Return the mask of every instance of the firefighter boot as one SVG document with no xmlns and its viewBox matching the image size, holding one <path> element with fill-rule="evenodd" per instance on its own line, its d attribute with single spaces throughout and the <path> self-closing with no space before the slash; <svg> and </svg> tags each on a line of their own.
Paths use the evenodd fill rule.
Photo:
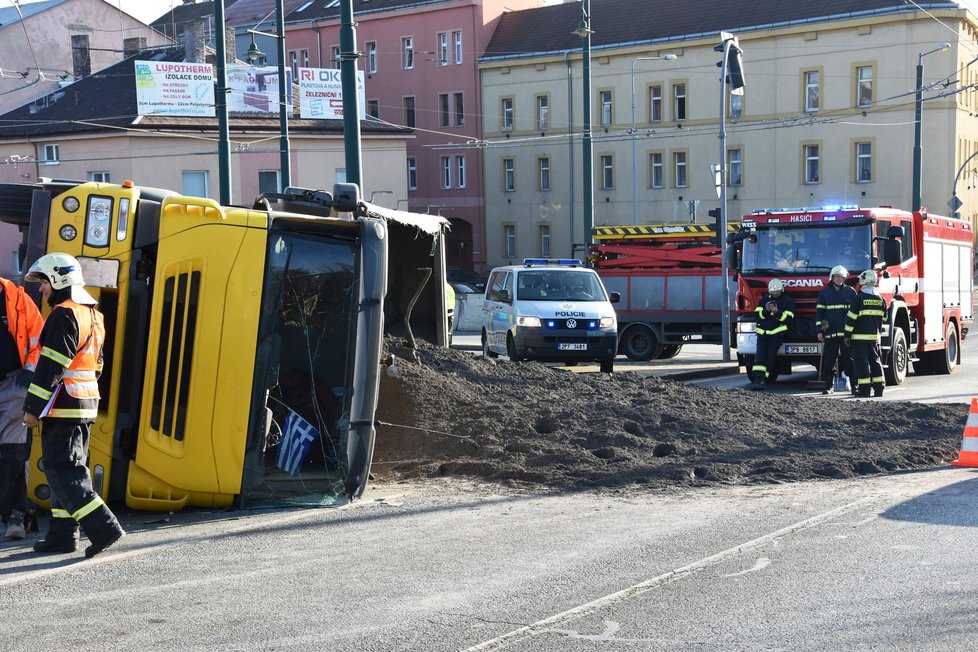
<svg viewBox="0 0 978 652">
<path fill-rule="evenodd" d="M 85 550 L 85 558 L 91 558 L 110 547 L 125 535 L 125 532 L 114 515 L 104 503 L 99 508 L 82 519 L 82 525 L 91 543 Z"/>
<path fill-rule="evenodd" d="M 881 383 L 877 383 L 872 385 L 873 395 L 876 397 L 882 397 L 884 390 L 884 385 Z"/>
<path fill-rule="evenodd" d="M 3 540 L 22 540 L 26 537 L 24 522 L 25 514 L 18 510 L 13 510 L 7 522 L 6 531 Z"/>
<path fill-rule="evenodd" d="M 71 518 L 51 518 L 46 536 L 33 545 L 33 551 L 40 553 L 69 553 L 76 552 L 79 538 L 79 528 L 77 522 Z"/>
</svg>

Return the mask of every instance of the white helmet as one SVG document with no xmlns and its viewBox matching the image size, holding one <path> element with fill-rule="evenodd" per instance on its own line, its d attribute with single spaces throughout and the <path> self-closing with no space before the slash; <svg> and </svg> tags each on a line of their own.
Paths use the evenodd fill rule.
<svg viewBox="0 0 978 652">
<path fill-rule="evenodd" d="M 844 277 L 848 277 L 849 272 L 845 267 L 841 265 L 836 265 L 838 266 L 833 267 L 830 273 L 830 277 L 833 277 L 837 275 L 840 275 Z"/>
<path fill-rule="evenodd" d="M 776 292 L 784 292 L 784 285 L 783 281 L 777 278 L 773 278 L 775 279 L 771 279 L 768 285 L 768 291 L 773 293 Z"/>
<path fill-rule="evenodd" d="M 62 253 L 51 253 L 43 256 L 34 263 L 24 277 L 24 281 L 33 281 L 38 282 L 46 279 L 54 290 L 60 290 L 66 288 L 71 288 L 71 299 L 77 303 L 91 305 L 98 303 L 84 288 L 85 283 L 80 263 L 73 256 Z"/>
<path fill-rule="evenodd" d="M 867 286 L 876 286 L 878 281 L 878 277 L 876 272 L 871 269 L 867 269 L 859 275 L 859 281 L 860 285 Z"/>
</svg>

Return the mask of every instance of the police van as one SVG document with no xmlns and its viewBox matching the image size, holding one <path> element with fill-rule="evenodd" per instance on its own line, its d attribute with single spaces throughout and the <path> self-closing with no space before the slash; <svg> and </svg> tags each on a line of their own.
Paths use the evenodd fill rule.
<svg viewBox="0 0 978 652">
<path fill-rule="evenodd" d="M 620 300 L 619 292 L 608 293 L 596 272 L 584 266 L 577 259 L 525 259 L 522 265 L 513 265 L 494 268 L 487 282 L 483 313 L 482 344 L 484 354 L 490 358 L 505 353 L 512 361 L 531 360 L 574 363 L 584 361 L 600 361 L 601 372 L 612 373 L 617 349 L 617 317 L 612 305 Z"/>
</svg>

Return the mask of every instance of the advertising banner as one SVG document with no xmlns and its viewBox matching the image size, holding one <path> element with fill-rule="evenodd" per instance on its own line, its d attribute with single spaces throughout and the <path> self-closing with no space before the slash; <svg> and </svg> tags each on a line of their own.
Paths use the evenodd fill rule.
<svg viewBox="0 0 978 652">
<path fill-rule="evenodd" d="M 278 66 L 257 67 L 253 66 L 227 66 L 226 71 L 227 86 L 231 91 L 228 95 L 228 111 L 233 112 L 268 112 L 277 114 L 279 110 Z M 290 114 L 292 110 L 292 70 L 286 67 L 286 77 L 287 107 Z"/>
<path fill-rule="evenodd" d="M 155 61 L 135 61 L 135 77 L 138 115 L 192 116 L 211 117 L 215 116 L 215 104 L 213 70 L 211 64 Z"/>
<path fill-rule="evenodd" d="M 343 119 L 343 98 L 341 78 L 341 73 L 340 69 L 299 68 L 299 89 L 300 117 L 306 119 Z M 359 110 L 359 118 L 364 119 L 366 115 L 366 109 L 364 75 L 363 71 L 357 71 L 357 87 Z"/>
</svg>

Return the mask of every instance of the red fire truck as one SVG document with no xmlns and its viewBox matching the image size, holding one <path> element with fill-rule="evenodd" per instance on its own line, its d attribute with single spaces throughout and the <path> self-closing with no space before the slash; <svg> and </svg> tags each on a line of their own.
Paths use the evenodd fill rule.
<svg viewBox="0 0 978 652">
<path fill-rule="evenodd" d="M 771 278 L 780 278 L 796 304 L 796 321 L 780 349 L 773 377 L 790 373 L 794 364 L 807 363 L 819 367 L 821 348 L 816 338 L 814 319 L 816 299 L 834 265 L 843 265 L 850 273 L 849 283 L 853 285 L 858 274 L 869 267 L 880 273 L 879 289 L 889 306 L 881 347 L 887 384 L 902 384 L 912 361 L 915 373 L 952 373 L 960 362 L 960 344 L 973 320 L 972 294 L 975 234 L 971 223 L 963 220 L 886 207 L 870 208 L 842 207 L 763 209 L 741 218 L 741 230 L 734 238 L 741 247 L 735 302 L 736 346 L 740 363 L 750 370 L 756 350 L 755 310 Z"/>
</svg>

